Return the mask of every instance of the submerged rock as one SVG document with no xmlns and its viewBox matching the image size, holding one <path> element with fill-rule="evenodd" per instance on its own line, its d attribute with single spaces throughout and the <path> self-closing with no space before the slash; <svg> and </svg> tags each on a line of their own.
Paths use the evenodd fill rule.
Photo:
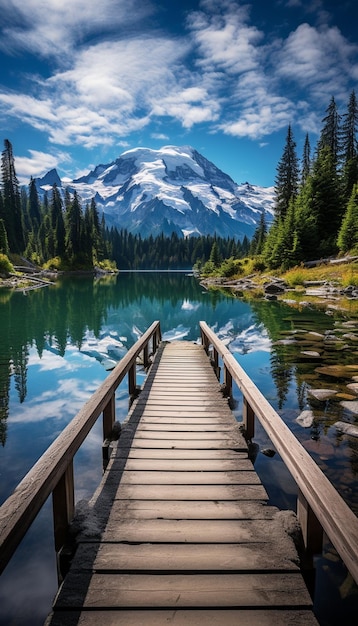
<svg viewBox="0 0 358 626">
<path fill-rule="evenodd" d="M 345 422 L 341 421 L 335 423 L 335 425 L 336 429 L 345 434 L 358 438 L 358 426 Z"/>
<path fill-rule="evenodd" d="M 309 410 L 304 410 L 295 420 L 298 424 L 304 428 L 308 428 L 311 427 L 314 420 L 314 415 L 313 411 Z"/>
<path fill-rule="evenodd" d="M 337 394 L 337 391 L 332 389 L 308 389 L 308 394 L 312 397 L 320 401 L 325 401 L 330 398 L 331 398 Z"/>
<path fill-rule="evenodd" d="M 358 400 L 354 400 L 350 401 L 344 401 L 340 402 L 340 405 L 345 409 L 353 413 L 358 415 Z"/>
<path fill-rule="evenodd" d="M 346 385 L 349 390 L 358 395 L 358 382 L 354 382 Z"/>
<path fill-rule="evenodd" d="M 358 365 L 353 366 L 347 365 L 329 365 L 321 367 L 315 369 L 316 372 L 323 375 L 338 378 L 351 378 L 356 369 L 358 372 Z"/>
</svg>

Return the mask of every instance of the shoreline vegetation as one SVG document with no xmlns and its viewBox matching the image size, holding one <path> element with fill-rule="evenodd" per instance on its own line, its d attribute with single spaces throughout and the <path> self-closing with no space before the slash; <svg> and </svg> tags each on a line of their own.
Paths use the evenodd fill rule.
<svg viewBox="0 0 358 626">
<path fill-rule="evenodd" d="M 223 289 L 234 297 L 241 297 L 247 299 L 263 298 L 267 300 L 280 300 L 292 306 L 320 305 L 328 309 L 349 310 L 350 314 L 358 315 L 358 255 L 346 257 L 312 261 L 285 271 L 278 271 L 273 274 L 266 271 L 253 271 L 253 258 L 239 259 L 238 272 L 228 277 L 221 274 L 219 267 L 208 275 L 194 269 L 194 274 L 205 289 Z M 95 267 L 70 271 L 52 270 L 38 267 L 22 258 L 23 265 L 10 265 L 7 271 L 0 271 L 0 287 L 23 292 L 54 284 L 59 276 L 68 275 L 92 275 L 96 277 L 120 273 L 121 269 Z"/>
<path fill-rule="evenodd" d="M 237 274 L 227 277 L 220 275 L 220 267 L 214 272 L 209 275 L 198 273 L 200 284 L 206 289 L 223 289 L 234 297 L 241 297 L 248 300 L 259 298 L 282 301 L 292 306 L 300 307 L 316 305 L 327 309 L 347 311 L 351 315 L 358 316 L 358 256 L 343 257 L 313 261 L 285 271 L 278 271 L 274 274 L 263 271 L 252 271 L 252 259 L 240 259 L 240 270 Z"/>
</svg>

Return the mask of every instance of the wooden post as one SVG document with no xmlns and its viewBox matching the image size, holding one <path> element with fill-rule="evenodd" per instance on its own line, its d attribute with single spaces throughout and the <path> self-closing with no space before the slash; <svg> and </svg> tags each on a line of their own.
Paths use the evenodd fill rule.
<svg viewBox="0 0 358 626">
<path fill-rule="evenodd" d="M 105 440 L 110 436 L 112 432 L 115 419 L 115 395 L 113 394 L 110 400 L 104 409 L 103 414 L 103 440 Z"/>
<path fill-rule="evenodd" d="M 128 372 L 128 386 L 129 396 L 134 396 L 136 391 L 136 363 L 134 363 L 130 368 Z"/>
<path fill-rule="evenodd" d="M 312 567 L 313 565 L 313 558 L 314 554 L 320 554 L 322 551 L 323 539 L 323 529 L 316 516 L 300 489 L 298 489 L 297 512 L 297 516 L 301 527 L 304 543 L 306 550 L 306 554 L 311 561 L 312 558 Z"/>
<path fill-rule="evenodd" d="M 143 364 L 145 370 L 147 368 L 149 364 L 148 351 L 148 343 L 144 346 L 143 353 Z"/>
<path fill-rule="evenodd" d="M 251 406 L 248 402 L 245 396 L 243 396 L 243 422 L 245 426 L 245 435 L 247 440 L 252 440 L 254 436 L 255 414 Z"/>
<path fill-rule="evenodd" d="M 59 552 L 60 548 L 65 544 L 69 524 L 73 518 L 74 514 L 74 484 L 73 463 L 72 459 L 66 470 L 60 479 L 53 491 L 53 518 L 54 526 L 55 548 L 56 552 Z"/>
<path fill-rule="evenodd" d="M 220 375 L 219 360 L 219 356 L 218 352 L 214 346 L 213 351 L 213 365 L 216 376 L 217 376 L 218 380 L 220 380 Z"/>
<path fill-rule="evenodd" d="M 207 355 L 209 352 L 209 341 L 207 336 L 203 331 L 201 328 L 201 334 L 202 344 Z"/>
<path fill-rule="evenodd" d="M 223 387 L 224 395 L 230 398 L 232 397 L 232 376 L 224 362 L 224 378 Z"/>
</svg>

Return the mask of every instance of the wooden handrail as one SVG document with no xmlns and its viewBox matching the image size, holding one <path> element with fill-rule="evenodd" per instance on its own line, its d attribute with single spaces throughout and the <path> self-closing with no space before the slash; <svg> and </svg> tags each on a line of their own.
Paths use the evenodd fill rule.
<svg viewBox="0 0 358 626">
<path fill-rule="evenodd" d="M 208 353 L 210 344 L 221 358 L 224 369 L 224 380 L 228 380 L 225 374 L 226 369 L 243 394 L 244 400 L 244 418 L 257 416 L 280 456 L 297 484 L 298 490 L 298 500 L 297 513 L 306 547 L 308 551 L 316 550 L 324 531 L 332 543 L 354 579 L 358 584 L 358 561 L 357 557 L 358 535 L 358 519 L 314 461 L 236 360 L 229 350 L 218 338 L 203 320 L 200 325 L 203 346 Z M 253 424 L 249 424 L 247 430 L 252 431 Z"/>
<path fill-rule="evenodd" d="M 74 506 L 73 457 L 87 436 L 99 416 L 103 412 L 104 439 L 107 437 L 113 425 L 115 413 L 114 408 L 114 397 L 116 389 L 128 372 L 130 388 L 135 384 L 136 359 L 143 350 L 147 358 L 147 345 L 152 338 L 152 352 L 155 353 L 161 338 L 159 321 L 155 321 L 150 327 L 120 361 L 98 389 L 46 451 L 19 484 L 13 493 L 0 507 L 0 575 L 6 566 L 18 545 L 50 494 L 53 493 L 55 544 L 57 550 L 60 548 L 67 526 L 73 515 Z"/>
</svg>

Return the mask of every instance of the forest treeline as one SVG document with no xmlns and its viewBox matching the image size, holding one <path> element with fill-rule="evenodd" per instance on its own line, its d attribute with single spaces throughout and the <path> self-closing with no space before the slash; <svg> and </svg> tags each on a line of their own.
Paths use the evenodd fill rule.
<svg viewBox="0 0 358 626">
<path fill-rule="evenodd" d="M 355 92 L 352 90 L 346 111 L 342 116 L 339 112 L 334 97 L 332 97 L 323 119 L 321 132 L 313 155 L 308 134 L 306 136 L 302 158 L 298 160 L 292 126 L 288 127 L 284 149 L 276 170 L 275 189 L 275 216 L 272 226 L 267 230 L 263 216 L 251 243 L 250 254 L 257 257 L 264 267 L 285 269 L 309 260 L 324 258 L 342 253 L 358 253 L 358 150 L 357 143 L 358 107 Z"/>
<path fill-rule="evenodd" d="M 358 149 L 357 142 L 358 108 L 355 92 L 352 90 L 345 114 L 340 115 L 333 96 L 322 121 L 322 129 L 313 155 L 307 133 L 301 160 L 297 155 L 293 131 L 289 124 L 282 156 L 278 164 L 275 182 L 275 213 L 273 222 L 268 230 L 264 210 L 251 242 L 245 237 L 243 241 L 211 235 L 185 238 L 173 233 L 170 238 L 163 235 L 146 238 L 115 228 L 107 228 L 104 216 L 100 218 L 94 198 L 83 207 L 77 192 L 68 189 L 62 194 L 56 185 L 40 200 L 35 181 L 32 177 L 27 187 L 20 186 L 16 175 L 13 149 L 9 140 L 5 139 L 1 162 L 2 186 L 0 193 L 0 270 L 5 269 L 9 254 L 18 254 L 43 267 L 64 270 L 101 268 L 138 269 L 188 269 L 194 267 L 204 273 L 214 272 L 219 268 L 226 275 L 233 275 L 239 272 L 241 258 L 248 255 L 254 258 L 257 269 L 272 268 L 288 268 L 306 261 L 349 252 L 358 253 Z"/>
<path fill-rule="evenodd" d="M 19 185 L 16 173 L 12 144 L 5 139 L 1 165 L 2 177 L 2 189 L 0 193 L 0 255 L 16 254 L 25 257 L 35 264 L 50 269 L 70 270 L 99 268 L 110 269 L 116 267 L 120 269 L 190 269 L 195 262 L 205 263 L 209 259 L 214 242 L 222 258 L 233 256 L 239 258 L 247 254 L 251 243 L 246 236 L 242 242 L 230 237 L 224 238 L 208 235 L 191 238 L 179 237 L 175 232 L 169 237 L 162 235 L 143 239 L 139 234 L 134 235 L 122 229 L 107 228 L 104 217 L 100 218 L 94 198 L 83 207 L 77 192 L 71 193 L 67 187 L 64 193 L 64 198 L 55 183 L 50 192 L 45 194 L 41 202 L 35 180 L 31 178 L 28 188 Z"/>
</svg>

